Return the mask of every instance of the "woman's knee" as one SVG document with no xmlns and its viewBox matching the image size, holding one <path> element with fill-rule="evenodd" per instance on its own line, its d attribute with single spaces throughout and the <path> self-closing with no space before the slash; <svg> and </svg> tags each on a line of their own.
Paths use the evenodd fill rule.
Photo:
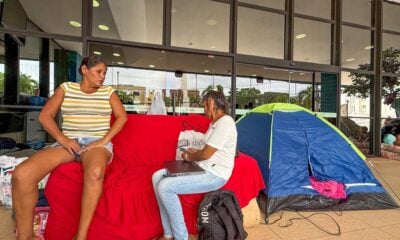
<svg viewBox="0 0 400 240">
<path fill-rule="evenodd" d="M 103 181 L 105 172 L 105 166 L 94 166 L 92 167 L 87 167 L 87 169 L 85 169 L 85 174 L 88 179 L 86 180 L 97 181 Z"/>
<path fill-rule="evenodd" d="M 34 183 L 34 179 L 30 176 L 32 176 L 31 172 L 28 168 L 23 165 L 17 165 L 12 174 L 11 179 L 13 187 L 15 187 L 26 186 L 26 185 L 31 183 L 32 184 Z"/>
</svg>

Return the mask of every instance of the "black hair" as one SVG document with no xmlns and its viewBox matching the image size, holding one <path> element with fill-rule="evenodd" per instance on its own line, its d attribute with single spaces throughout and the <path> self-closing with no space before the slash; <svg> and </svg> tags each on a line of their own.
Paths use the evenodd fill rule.
<svg viewBox="0 0 400 240">
<path fill-rule="evenodd" d="M 84 57 L 82 60 L 79 68 L 79 72 L 82 76 L 82 72 L 81 68 L 82 66 L 86 66 L 88 69 L 102 63 L 104 64 L 104 61 L 100 58 L 94 55 L 90 55 L 92 56 Z"/>
<path fill-rule="evenodd" d="M 202 100 L 203 102 L 207 102 L 209 99 L 213 99 L 214 100 L 214 104 L 216 108 L 222 110 L 225 114 L 229 114 L 229 108 L 228 103 L 225 96 L 223 92 L 219 90 L 217 91 L 213 90 L 209 90 L 204 96 Z"/>
</svg>

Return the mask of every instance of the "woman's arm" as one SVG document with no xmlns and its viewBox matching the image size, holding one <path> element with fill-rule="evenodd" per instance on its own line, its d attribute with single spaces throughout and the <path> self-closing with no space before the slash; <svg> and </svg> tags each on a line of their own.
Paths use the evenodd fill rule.
<svg viewBox="0 0 400 240">
<path fill-rule="evenodd" d="M 197 150 L 189 150 L 185 152 L 183 152 L 181 158 L 187 161 L 200 161 L 209 159 L 217 150 L 217 149 L 211 146 L 207 145 L 205 145 L 205 147 L 201 150 L 195 151 Z"/>
<path fill-rule="evenodd" d="M 114 123 L 113 124 L 110 129 L 104 137 L 100 140 L 103 145 L 110 141 L 122 128 L 127 120 L 127 114 L 119 98 L 115 92 L 113 92 L 110 98 L 110 103 L 115 119 Z"/>
<path fill-rule="evenodd" d="M 55 118 L 60 108 L 64 98 L 64 90 L 59 86 L 55 91 L 54 95 L 48 100 L 43 108 L 40 113 L 39 117 L 39 121 L 42 125 L 45 130 L 59 143 L 65 148 L 72 154 L 74 153 L 71 151 L 79 152 L 80 148 L 79 144 L 75 141 L 66 137 L 61 131 L 56 123 Z"/>
</svg>

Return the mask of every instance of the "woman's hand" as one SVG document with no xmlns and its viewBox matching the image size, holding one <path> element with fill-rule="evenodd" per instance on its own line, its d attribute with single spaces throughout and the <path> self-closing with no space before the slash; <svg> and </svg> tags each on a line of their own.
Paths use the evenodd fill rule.
<svg viewBox="0 0 400 240">
<path fill-rule="evenodd" d="M 80 145 L 76 140 L 65 137 L 66 138 L 61 141 L 58 142 L 69 152 L 73 155 L 74 155 L 78 154 L 81 150 L 81 146 Z"/>
<path fill-rule="evenodd" d="M 193 158 L 193 154 L 199 151 L 198 149 L 191 148 L 187 148 L 186 151 L 182 152 L 181 155 L 182 159 L 186 161 L 196 161 Z"/>
</svg>

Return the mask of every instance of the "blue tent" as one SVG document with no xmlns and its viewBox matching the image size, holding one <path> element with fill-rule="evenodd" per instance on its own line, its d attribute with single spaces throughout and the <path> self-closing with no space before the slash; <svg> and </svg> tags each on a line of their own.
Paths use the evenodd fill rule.
<svg viewBox="0 0 400 240">
<path fill-rule="evenodd" d="M 268 214 L 284 209 L 289 210 L 327 210 L 374 209 L 397 208 L 396 204 L 373 175 L 365 162 L 365 157 L 358 148 L 354 146 L 340 130 L 319 115 L 297 105 L 280 103 L 262 105 L 256 108 L 238 120 L 237 125 L 239 150 L 251 156 L 257 160 L 267 186 L 261 198 L 261 207 Z M 320 181 L 334 180 L 345 185 L 346 199 L 340 200 L 334 199 L 321 195 L 311 187 L 310 175 Z"/>
</svg>

